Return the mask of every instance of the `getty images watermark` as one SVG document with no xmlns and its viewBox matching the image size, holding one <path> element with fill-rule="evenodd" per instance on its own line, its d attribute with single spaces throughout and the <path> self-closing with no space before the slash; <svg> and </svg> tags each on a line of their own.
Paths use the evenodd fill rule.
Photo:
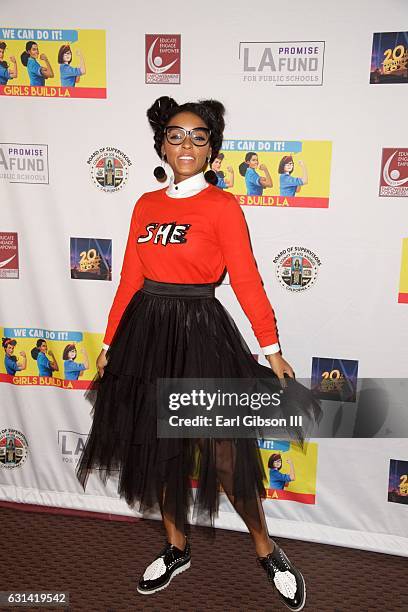
<svg viewBox="0 0 408 612">
<path fill-rule="evenodd" d="M 184 378 L 174 378 L 158 379 L 155 398 L 157 409 L 157 437 L 162 438 L 258 438 L 284 439 L 293 438 L 408 438 L 408 379 L 357 379 L 354 383 L 352 395 L 347 382 L 322 392 L 319 386 L 312 387 L 310 379 L 295 379 L 285 378 L 283 382 L 274 376 L 266 379 Z"/>
<path fill-rule="evenodd" d="M 215 392 L 209 392 L 202 389 L 193 389 L 189 392 L 174 392 L 169 395 L 168 407 L 170 411 L 178 411 L 183 409 L 198 408 L 207 412 L 216 412 L 217 408 L 235 408 L 248 409 L 255 411 L 265 408 L 279 407 L 281 403 L 281 396 L 283 390 L 271 394 L 267 393 L 226 392 L 219 389 Z M 177 414 L 170 415 L 168 419 L 170 427 L 237 427 L 241 425 L 245 427 L 254 427 L 265 426 L 272 427 L 302 426 L 302 416 L 290 415 L 289 420 L 284 417 L 263 417 L 258 414 L 243 414 L 237 413 L 233 417 L 229 409 L 228 416 L 219 413 L 212 416 L 200 414 L 188 417 Z"/>
<path fill-rule="evenodd" d="M 306 395 L 311 403 L 315 402 L 309 390 L 296 381 L 288 380 L 283 383 L 272 377 L 268 379 L 159 379 L 157 391 L 157 429 L 158 437 L 186 437 L 247 438 L 265 435 L 286 438 L 291 430 L 310 428 L 305 402 L 299 401 L 300 397 Z"/>
</svg>

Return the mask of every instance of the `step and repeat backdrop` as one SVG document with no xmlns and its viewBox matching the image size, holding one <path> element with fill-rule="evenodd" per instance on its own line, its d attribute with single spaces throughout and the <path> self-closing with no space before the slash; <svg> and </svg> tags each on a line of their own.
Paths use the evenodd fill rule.
<svg viewBox="0 0 408 612">
<path fill-rule="evenodd" d="M 131 213 L 139 195 L 161 187 L 152 174 L 158 162 L 145 110 L 161 95 L 170 95 L 178 101 L 218 98 L 227 108 L 224 146 L 213 167 L 219 178 L 219 188 L 233 192 L 245 215 L 265 288 L 276 313 L 283 354 L 299 377 L 310 379 L 315 394 L 328 407 L 337 400 L 343 414 L 359 400 L 359 379 L 405 379 L 408 369 L 408 133 L 405 110 L 408 98 L 408 7 L 405 0 L 346 0 L 342 3 L 260 0 L 255 7 L 239 0 L 199 5 L 158 1 L 152 5 L 124 0 L 114 5 L 106 0 L 75 1 L 56 7 L 50 0 L 35 4 L 22 0 L 17 13 L 13 2 L 4 0 L 0 26 L 0 337 L 0 496 L 2 500 L 125 515 L 135 515 L 117 495 L 115 478 L 104 487 L 96 475 L 90 478 L 85 494 L 75 478 L 75 468 L 91 424 L 90 405 L 83 396 L 93 376 L 112 300 L 117 287 Z M 391 426 L 378 438 L 312 438 L 305 452 L 282 440 L 259 440 L 267 476 L 265 510 L 271 535 L 302 539 L 402 555 L 408 555 L 408 440 Z M 216 293 L 236 321 L 257 360 L 266 363 L 226 277 Z M 244 531 L 245 526 L 223 497 L 216 526 Z M 367 398 L 363 409 L 378 422 L 377 403 Z M 269 179 L 270 188 L 253 188 L 259 175 Z M 238 169 L 244 161 L 249 169 L 242 175 Z"/>
</svg>

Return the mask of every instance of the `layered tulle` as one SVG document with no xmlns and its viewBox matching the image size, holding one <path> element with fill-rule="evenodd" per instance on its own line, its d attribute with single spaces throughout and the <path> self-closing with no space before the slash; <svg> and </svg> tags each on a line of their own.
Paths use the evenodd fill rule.
<svg viewBox="0 0 408 612">
<path fill-rule="evenodd" d="M 215 297 L 155 295 L 142 289 L 136 292 L 124 313 L 107 354 L 108 362 L 102 378 L 96 377 L 86 395 L 92 406 L 93 424 L 77 468 L 77 477 L 84 487 L 91 469 L 96 471 L 104 482 L 112 475 L 118 475 L 118 492 L 130 506 L 141 512 L 159 509 L 172 519 L 179 528 L 183 528 L 190 506 L 196 520 L 203 524 L 212 524 L 218 510 L 219 491 L 221 486 L 245 521 L 259 529 L 259 499 L 266 496 L 264 485 L 266 477 L 256 439 L 241 438 L 220 440 L 213 439 L 157 438 L 156 385 L 157 378 L 253 378 L 266 379 L 278 389 L 281 384 L 271 369 L 257 362 L 228 312 Z M 320 408 L 306 388 L 296 383 L 290 390 L 286 406 L 282 410 L 306 416 L 310 422 L 320 418 Z M 292 431 L 293 440 L 301 446 L 305 438 L 304 431 L 300 428 Z M 190 477 L 195 474 L 196 496 L 192 494 Z"/>
</svg>

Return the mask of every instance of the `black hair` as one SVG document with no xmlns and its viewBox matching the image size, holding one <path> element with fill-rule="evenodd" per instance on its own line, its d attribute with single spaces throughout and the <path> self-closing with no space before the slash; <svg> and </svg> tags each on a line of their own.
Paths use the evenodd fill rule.
<svg viewBox="0 0 408 612">
<path fill-rule="evenodd" d="M 28 52 L 30 51 L 33 45 L 38 44 L 34 41 L 28 41 L 26 44 L 26 50 L 20 55 L 22 64 L 26 67 L 28 63 L 28 60 L 30 56 Z"/>
<path fill-rule="evenodd" d="M 6 69 L 7 69 L 9 65 L 7 61 L 3 60 L 1 61 L 0 62 L 0 66 L 1 66 Z M 0 44 L 0 49 L 3 49 L 5 52 L 5 50 L 7 46 L 5 42 L 3 41 L 1 41 Z"/>
<path fill-rule="evenodd" d="M 2 345 L 5 350 L 6 350 L 7 346 L 10 345 L 16 346 L 17 342 L 17 341 L 8 337 L 3 337 L 2 340 Z"/>
<path fill-rule="evenodd" d="M 147 111 L 147 116 L 150 124 L 154 132 L 154 148 L 161 159 L 162 157 L 162 146 L 164 138 L 164 129 L 172 117 L 182 112 L 190 112 L 200 117 L 206 124 L 211 131 L 210 138 L 211 152 L 210 165 L 218 155 L 222 145 L 223 133 L 225 126 L 224 116 L 225 108 L 221 102 L 214 100 L 200 100 L 197 102 L 189 102 L 179 105 L 174 99 L 167 96 L 163 96 L 155 100 L 153 104 Z"/>
<path fill-rule="evenodd" d="M 245 156 L 245 161 L 240 164 L 239 167 L 239 173 L 244 177 L 248 168 L 248 166 L 247 162 L 249 162 L 253 156 L 258 154 L 255 152 L 248 152 Z"/>
<path fill-rule="evenodd" d="M 31 355 L 34 360 L 37 360 L 38 355 L 40 351 L 39 347 L 40 347 L 42 343 L 46 342 L 46 340 L 42 338 L 41 338 L 37 340 L 36 345 L 31 351 Z"/>
</svg>

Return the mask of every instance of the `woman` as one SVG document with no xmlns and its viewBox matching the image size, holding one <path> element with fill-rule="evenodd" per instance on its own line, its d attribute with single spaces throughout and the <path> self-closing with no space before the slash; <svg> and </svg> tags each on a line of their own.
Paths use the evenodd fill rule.
<svg viewBox="0 0 408 612">
<path fill-rule="evenodd" d="M 302 168 L 302 177 L 299 178 L 291 176 L 294 170 L 293 156 L 284 156 L 281 160 L 279 165 L 278 172 L 280 176 L 280 195 L 292 197 L 296 195 L 300 190 L 302 186 L 307 184 L 308 180 L 308 175 L 306 166 L 302 160 L 297 161 Z"/>
<path fill-rule="evenodd" d="M 58 365 L 52 350 L 48 351 L 46 341 L 43 339 L 38 339 L 36 343 L 36 347 L 31 350 L 31 355 L 33 359 L 37 361 L 38 368 L 39 372 L 39 376 L 52 377 L 54 371 L 58 371 L 59 369 Z M 50 356 L 51 360 L 47 357 L 47 351 Z"/>
<path fill-rule="evenodd" d="M 16 60 L 14 56 L 10 56 L 10 61 L 13 66 L 9 66 L 8 62 L 4 58 L 5 50 L 7 46 L 5 42 L 1 40 L 0 45 L 0 85 L 6 85 L 9 79 L 17 78 L 18 74 Z"/>
<path fill-rule="evenodd" d="M 234 185 L 234 171 L 232 166 L 227 166 L 227 177 L 221 169 L 221 165 L 224 158 L 224 153 L 219 153 L 215 160 L 211 163 L 211 168 L 215 173 L 217 177 L 217 181 L 216 186 L 222 189 L 232 188 Z"/>
<path fill-rule="evenodd" d="M 137 503 L 139 511 L 160 507 L 167 538 L 166 545 L 144 572 L 138 584 L 138 593 L 149 594 L 167 587 L 172 578 L 190 566 L 191 550 L 184 533 L 191 493 L 190 479 L 195 467 L 195 451 L 199 451 L 195 508 L 200 520 L 208 516 L 212 520 L 218 509 L 218 490 L 220 485 L 248 527 L 254 542 L 257 557 L 285 603 L 294 611 L 304 606 L 305 594 L 303 578 L 268 535 L 261 499 L 267 495 L 264 486 L 265 475 L 256 439 L 225 439 L 157 438 L 156 399 L 157 378 L 267 378 L 278 387 L 285 374 L 293 378 L 293 370 L 280 354 L 273 310 L 265 294 L 252 252 L 243 213 L 234 196 L 206 183 L 202 170 L 217 157 L 222 142 L 224 107 L 219 102 L 209 101 L 179 105 L 171 98 L 161 97 L 148 110 L 148 119 L 154 131 L 155 152 L 172 168 L 174 176 L 168 187 L 141 196 L 134 208 L 121 274 L 121 280 L 109 315 L 103 348 L 97 360 L 99 381 L 86 396 L 93 402 L 93 425 L 77 469 L 78 478 L 84 487 L 93 468 L 105 482 L 114 470 L 119 470 L 119 493 L 132 508 Z M 251 323 L 273 371 L 255 360 L 232 319 L 214 295 L 214 287 L 227 266 L 232 286 Z M 300 386 L 299 400 L 303 401 L 306 412 L 318 413 L 318 407 L 309 391 Z"/>
<path fill-rule="evenodd" d="M 245 161 L 240 164 L 239 169 L 241 176 L 245 177 L 245 181 L 247 190 L 247 195 L 252 196 L 258 196 L 263 194 L 263 190 L 273 186 L 273 182 L 270 174 L 267 168 L 264 164 L 259 164 L 258 155 L 253 152 L 248 152 L 245 157 Z M 265 173 L 265 177 L 261 177 L 256 171 L 258 169 Z"/>
<path fill-rule="evenodd" d="M 86 70 L 84 58 L 79 48 L 76 53 L 79 58 L 80 66 L 78 67 L 73 67 L 70 65 L 72 61 L 72 51 L 70 45 L 62 45 L 59 50 L 58 57 L 58 62 L 60 66 L 61 87 L 75 87 L 76 82 L 79 82 L 80 76 L 86 74 Z"/>
<path fill-rule="evenodd" d="M 289 457 L 286 462 L 289 464 L 290 474 L 286 474 L 279 472 L 282 468 L 282 458 L 279 453 L 275 453 L 270 456 L 268 463 L 269 472 L 270 480 L 270 488 L 273 489 L 283 490 L 288 483 L 295 480 L 295 474 L 293 461 Z"/>
<path fill-rule="evenodd" d="M 13 354 L 17 341 L 13 339 L 9 338 L 2 338 L 2 345 L 5 351 L 5 359 L 4 361 L 7 374 L 15 376 L 16 372 L 26 369 L 27 361 L 26 355 L 25 351 L 20 351 L 20 355 L 22 358 L 21 363 L 18 362 L 17 357 Z"/>
<path fill-rule="evenodd" d="M 64 368 L 64 380 L 78 380 L 79 376 L 81 376 L 83 371 L 89 369 L 89 361 L 87 353 L 85 348 L 82 348 L 81 351 L 84 355 L 84 359 L 83 363 L 76 363 L 75 360 L 77 356 L 77 350 L 75 344 L 70 344 L 65 347 L 63 352 Z"/>
<path fill-rule="evenodd" d="M 21 55 L 21 62 L 27 69 L 30 80 L 30 85 L 35 86 L 45 86 L 45 79 L 52 78 L 54 77 L 53 70 L 46 55 L 44 54 L 39 55 L 39 51 L 38 44 L 33 41 L 28 41 L 26 44 L 26 50 Z M 40 60 L 45 62 L 46 66 L 41 66 L 37 60 L 38 56 Z"/>
</svg>

